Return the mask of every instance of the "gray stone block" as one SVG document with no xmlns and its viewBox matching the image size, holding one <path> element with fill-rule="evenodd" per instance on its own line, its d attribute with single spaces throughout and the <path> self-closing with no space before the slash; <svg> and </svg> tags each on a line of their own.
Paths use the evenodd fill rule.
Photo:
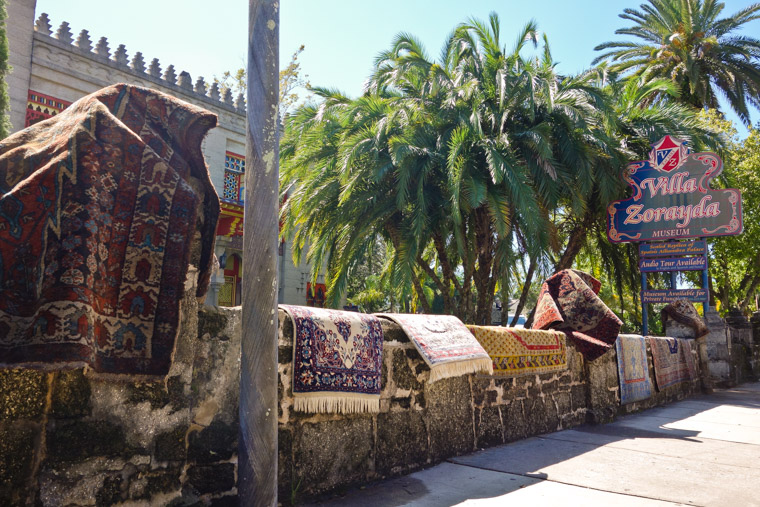
<svg viewBox="0 0 760 507">
<path fill-rule="evenodd" d="M 428 462 L 427 445 L 427 434 L 425 424 L 421 413 L 416 411 L 381 413 L 377 417 L 377 444 L 376 469 L 377 473 L 383 476 L 394 475 L 403 471 L 419 467 Z"/>
<path fill-rule="evenodd" d="M 238 430 L 237 426 L 226 424 L 220 421 L 214 421 L 210 425 L 199 432 L 191 432 L 189 438 L 189 444 L 187 456 L 189 460 L 199 463 L 209 463 L 227 460 L 231 458 L 233 454 L 237 449 L 238 443 Z"/>
<path fill-rule="evenodd" d="M 397 386 L 402 389 L 412 389 L 417 390 L 423 387 L 412 370 L 407 359 L 407 350 L 401 349 L 397 349 L 393 351 L 392 366 L 393 378 Z M 415 356 L 419 357 L 415 349 L 414 351 L 408 351 L 413 352 Z"/>
<path fill-rule="evenodd" d="M 47 374 L 39 371 L 17 369 L 0 370 L 0 420 L 37 419 L 41 417 L 47 396 Z"/>
<path fill-rule="evenodd" d="M 221 493 L 231 490 L 235 485 L 235 465 L 231 463 L 221 463 L 223 464 L 196 466 L 190 467 L 187 472 L 187 477 L 189 484 L 197 490 L 200 494 Z"/>
<path fill-rule="evenodd" d="M 0 425 L 0 500 L 1 505 L 22 505 L 29 496 L 29 478 L 33 465 L 35 450 L 35 442 L 39 430 L 35 430 L 33 427 L 6 423 L 6 425 Z"/>
<path fill-rule="evenodd" d="M 513 401 L 506 406 L 506 410 L 502 407 L 505 441 L 509 442 L 525 438 L 528 434 L 528 430 L 527 426 L 523 401 Z"/>
<path fill-rule="evenodd" d="M 479 408 L 475 408 L 475 420 L 476 444 L 478 448 L 485 448 L 490 447 L 504 443 L 503 429 L 498 406 L 489 406 L 489 407 Z"/>
<path fill-rule="evenodd" d="M 353 416 L 353 417 L 315 423 L 302 423 L 296 425 L 294 435 L 293 463 L 294 473 L 293 482 L 301 485 L 301 490 L 305 493 L 316 493 L 327 490 L 339 485 L 347 485 L 370 478 L 374 456 L 374 443 L 372 420 L 369 416 Z"/>
<path fill-rule="evenodd" d="M 452 456 L 457 456 L 473 450 L 474 446 L 473 419 L 471 396 L 468 377 L 455 377 L 441 380 L 425 386 L 425 393 L 427 405 L 425 416 L 428 424 L 430 440 L 431 456 L 434 461 L 439 461 Z"/>
</svg>

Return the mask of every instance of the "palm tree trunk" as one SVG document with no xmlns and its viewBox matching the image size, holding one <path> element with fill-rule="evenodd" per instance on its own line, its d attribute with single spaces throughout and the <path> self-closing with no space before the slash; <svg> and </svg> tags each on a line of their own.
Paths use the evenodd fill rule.
<svg viewBox="0 0 760 507">
<path fill-rule="evenodd" d="M 462 300 L 460 306 L 463 310 L 461 319 L 466 322 L 471 322 L 472 316 L 472 289 L 473 275 L 475 267 L 475 262 L 471 255 L 470 249 L 466 249 L 463 258 L 463 278 L 461 296 Z M 467 227 L 462 223 L 462 236 L 467 240 Z"/>
<path fill-rule="evenodd" d="M 456 311 L 448 289 L 448 280 L 444 283 L 437 274 L 424 259 L 423 259 L 421 255 L 417 257 L 417 262 L 420 267 L 431 279 L 438 289 L 442 296 L 444 304 L 444 312 L 448 314 L 456 313 Z"/>
<path fill-rule="evenodd" d="M 422 286 L 418 276 L 417 276 L 412 269 L 412 278 L 413 286 L 417 295 L 419 301 L 424 313 L 429 314 L 431 313 L 431 309 L 426 297 Z"/>
<path fill-rule="evenodd" d="M 526 319 L 525 327 L 527 328 L 531 328 L 534 319 L 537 306 L 534 306 Z"/>
<path fill-rule="evenodd" d="M 440 232 L 436 232 L 433 236 L 434 245 L 439 259 L 444 277 L 456 290 L 461 292 L 461 286 L 452 267 L 451 262 L 446 251 L 444 240 Z"/>
<path fill-rule="evenodd" d="M 510 325 L 513 326 L 517 323 L 518 318 L 524 307 L 530 289 L 537 265 L 537 259 L 533 256 L 530 260 L 529 268 L 526 274 L 526 279 L 521 292 L 520 298 Z"/>
<path fill-rule="evenodd" d="M 594 220 L 594 215 L 590 208 L 587 208 L 583 216 L 581 221 L 574 226 L 569 236 L 567 245 L 561 257 L 555 266 L 554 274 L 562 270 L 572 268 L 573 263 L 575 258 L 584 244 L 588 231 L 593 224 Z"/>
<path fill-rule="evenodd" d="M 500 316 L 500 325 L 505 327 L 508 326 L 507 318 L 508 320 L 509 302 L 508 275 L 507 271 L 502 275 L 500 295 L 502 302 L 502 306 Z"/>
<path fill-rule="evenodd" d="M 477 293 L 475 320 L 477 325 L 486 325 L 490 324 L 493 301 L 493 289 L 495 285 L 492 274 L 493 254 L 493 237 L 490 217 L 487 210 L 481 207 L 475 210 L 476 227 L 475 232 L 476 243 L 475 241 L 478 263 L 477 268 L 474 274 L 474 280 Z"/>
</svg>

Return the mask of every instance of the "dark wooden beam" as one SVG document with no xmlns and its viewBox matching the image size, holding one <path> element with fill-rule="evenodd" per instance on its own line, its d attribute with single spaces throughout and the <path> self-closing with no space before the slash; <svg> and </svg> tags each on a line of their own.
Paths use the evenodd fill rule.
<svg viewBox="0 0 760 507">
<path fill-rule="evenodd" d="M 277 265 L 279 149 L 278 145 L 279 51 L 279 0 L 249 0 L 249 37 L 248 52 L 246 186 L 244 224 L 242 341 L 240 391 L 240 431 L 238 480 L 240 504 L 246 506 L 275 506 L 277 502 L 277 395 L 277 296 L 278 292 Z"/>
</svg>

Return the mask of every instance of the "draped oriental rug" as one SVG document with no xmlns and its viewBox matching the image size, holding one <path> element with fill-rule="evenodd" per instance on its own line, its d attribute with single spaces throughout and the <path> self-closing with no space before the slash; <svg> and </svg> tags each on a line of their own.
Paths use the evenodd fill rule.
<svg viewBox="0 0 760 507">
<path fill-rule="evenodd" d="M 649 373 L 646 349 L 646 339 L 642 336 L 638 335 L 620 334 L 616 342 L 616 347 L 620 388 L 621 404 L 627 404 L 651 398 L 652 393 L 652 386 Z"/>
<path fill-rule="evenodd" d="M 397 323 L 415 346 L 431 370 L 429 382 L 434 382 L 441 379 L 473 373 L 493 373 L 492 362 L 487 353 L 463 323 L 457 317 L 449 315 L 393 314 L 382 313 L 377 315 L 391 320 Z"/>
<path fill-rule="evenodd" d="M 373 315 L 303 306 L 279 305 L 293 320 L 294 328 L 293 388 L 295 411 L 334 413 L 379 412 L 383 335 L 380 320 Z"/>
<path fill-rule="evenodd" d="M 179 323 L 179 310 L 192 249 L 200 274 L 197 295 L 205 295 L 213 256 L 214 234 L 220 202 L 211 182 L 200 148 L 203 137 L 216 123 L 215 115 L 157 91 L 122 84 L 108 87 L 83 98 L 58 115 L 12 135 L 0 143 L 0 360 L 4 365 L 55 368 L 89 365 L 98 373 L 165 375 L 169 370 Z"/>
<path fill-rule="evenodd" d="M 649 342 L 653 357 L 655 377 L 659 391 L 667 387 L 682 382 L 696 379 L 696 368 L 691 347 L 692 340 L 678 338 L 656 337 L 647 337 Z"/>
<path fill-rule="evenodd" d="M 559 331 L 547 331 L 500 327 L 496 326 L 480 326 L 468 325 L 467 327 L 490 356 L 492 360 L 494 375 L 508 377 L 555 372 L 567 369 L 566 339 L 564 333 Z"/>
<path fill-rule="evenodd" d="M 542 286 L 537 304 L 533 329 L 553 329 L 565 331 L 574 343 L 579 352 L 588 360 L 593 360 L 602 355 L 613 346 L 623 323 L 604 303 L 597 295 L 601 287 L 601 283 L 589 274 L 574 270 L 562 270 L 545 281 Z"/>
</svg>

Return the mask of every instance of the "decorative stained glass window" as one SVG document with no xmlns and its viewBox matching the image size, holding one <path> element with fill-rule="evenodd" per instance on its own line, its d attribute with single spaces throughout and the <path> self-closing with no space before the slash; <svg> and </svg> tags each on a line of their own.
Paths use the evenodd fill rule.
<svg viewBox="0 0 760 507">
<path fill-rule="evenodd" d="M 222 197 L 224 199 L 240 203 L 242 203 L 244 196 L 244 183 L 245 159 L 243 156 L 230 152 L 226 152 L 225 159 L 225 170 L 224 185 Z"/>
<path fill-rule="evenodd" d="M 223 198 L 231 200 L 240 200 L 240 174 L 237 174 L 230 171 L 225 171 L 224 187 L 223 194 Z"/>
</svg>

